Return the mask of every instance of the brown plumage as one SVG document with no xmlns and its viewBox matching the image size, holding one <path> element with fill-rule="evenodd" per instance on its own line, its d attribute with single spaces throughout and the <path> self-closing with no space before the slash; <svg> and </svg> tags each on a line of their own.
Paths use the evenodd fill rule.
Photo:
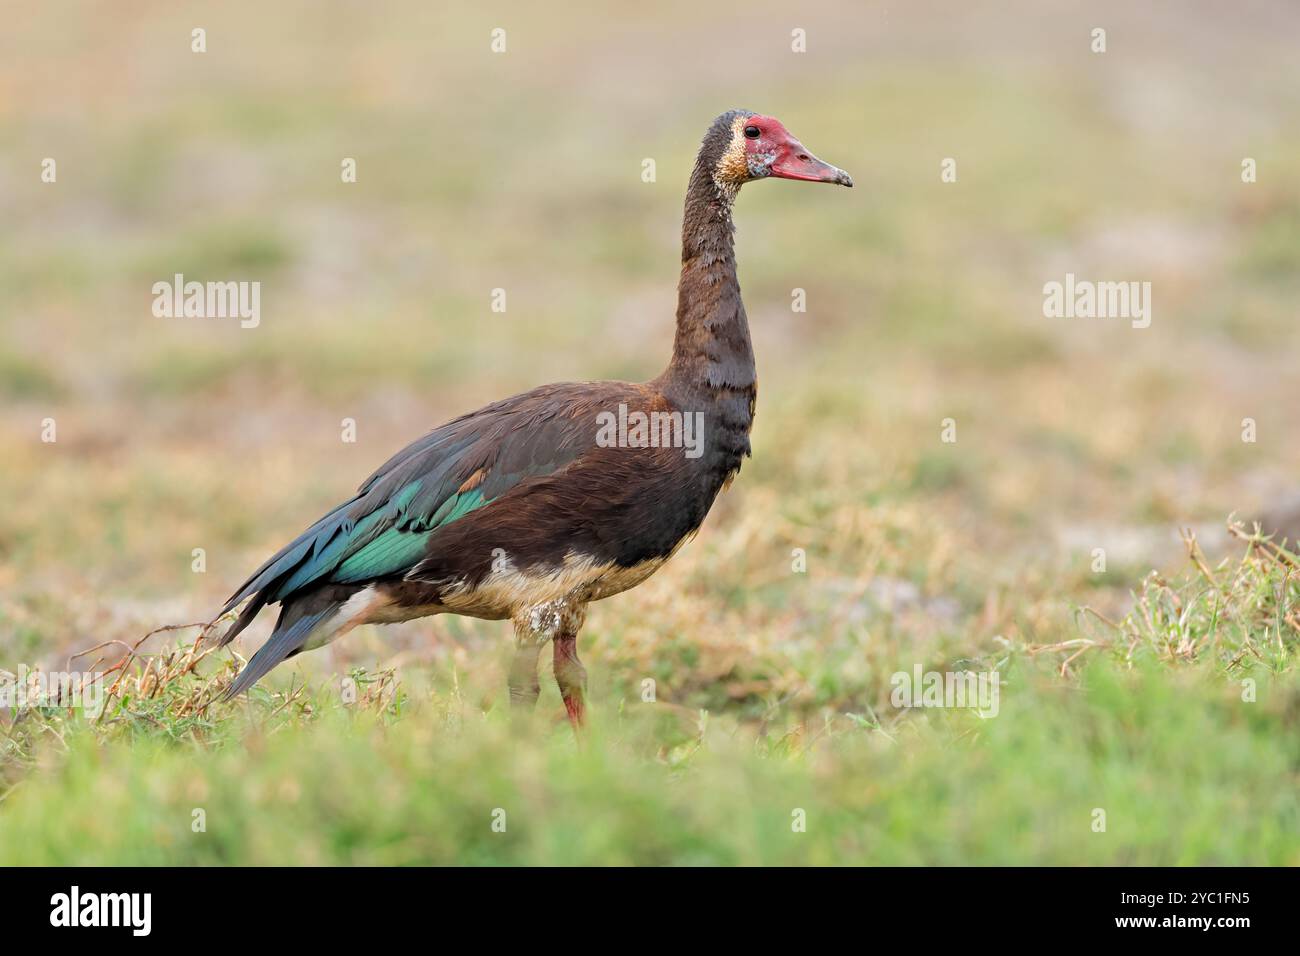
<svg viewBox="0 0 1300 956">
<path fill-rule="evenodd" d="M 399 452 L 362 484 L 357 493 L 272 557 L 230 598 L 221 614 L 249 602 L 219 643 L 228 643 L 268 603 L 282 604 L 275 632 L 230 686 L 227 697 L 245 690 L 284 658 L 335 639 L 361 623 L 389 623 L 445 612 L 513 621 L 518 649 L 509 677 L 512 702 L 531 705 L 538 698 L 537 661 L 544 643 L 552 642 L 557 681 L 571 721 L 581 723 L 585 709 L 585 673 L 575 646 L 588 603 L 627 590 L 651 575 L 699 528 L 719 491 L 735 475 L 747 455 L 756 395 L 755 364 L 734 261 L 732 205 L 742 184 L 766 176 L 853 185 L 847 174 L 812 157 L 774 118 L 734 110 L 717 118 L 704 138 L 688 187 L 684 216 L 676 332 L 671 360 L 664 373 L 647 383 L 591 382 L 548 385 L 488 406 L 443 425 Z"/>
</svg>

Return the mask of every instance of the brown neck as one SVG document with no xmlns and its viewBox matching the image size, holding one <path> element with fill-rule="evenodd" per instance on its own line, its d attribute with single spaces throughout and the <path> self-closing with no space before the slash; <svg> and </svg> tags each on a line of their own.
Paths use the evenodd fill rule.
<svg viewBox="0 0 1300 956">
<path fill-rule="evenodd" d="M 682 258 L 673 357 L 664 375 L 665 382 L 679 392 L 742 392 L 752 397 L 756 378 L 750 335 L 736 274 L 731 209 L 736 189 L 724 190 L 716 184 L 705 162 L 697 162 L 688 188 L 683 221 Z"/>
</svg>

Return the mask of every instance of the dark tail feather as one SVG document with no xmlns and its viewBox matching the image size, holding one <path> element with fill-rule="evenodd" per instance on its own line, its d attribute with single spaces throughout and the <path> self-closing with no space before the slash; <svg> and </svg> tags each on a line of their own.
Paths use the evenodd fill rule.
<svg viewBox="0 0 1300 956">
<path fill-rule="evenodd" d="M 255 595 L 242 610 L 234 622 L 214 643 L 214 647 L 223 647 L 230 643 L 233 639 L 247 627 L 267 603 L 268 590 L 263 590 Z"/>
<path fill-rule="evenodd" d="M 331 603 L 322 609 L 305 610 L 300 602 L 285 606 L 275 629 L 268 641 L 253 656 L 223 696 L 221 700 L 228 700 L 248 689 L 280 662 L 302 649 L 316 627 L 336 613 L 339 604 Z M 240 629 L 238 620 L 232 630 Z"/>
</svg>

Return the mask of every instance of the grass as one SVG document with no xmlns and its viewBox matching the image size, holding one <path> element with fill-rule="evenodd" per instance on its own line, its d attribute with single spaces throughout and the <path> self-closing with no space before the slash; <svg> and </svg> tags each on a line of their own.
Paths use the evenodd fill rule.
<svg viewBox="0 0 1300 956">
<path fill-rule="evenodd" d="M 158 656 L 128 656 L 110 671 L 107 703 L 97 716 L 47 706 L 22 709 L 6 724 L 0 864 L 27 864 L 903 864 L 1300 864 L 1300 800 L 1294 785 L 1300 762 L 1300 679 L 1296 678 L 1298 559 L 1269 539 L 1235 524 L 1244 552 L 1211 568 L 1192 539 L 1188 570 L 1173 582 L 1152 574 L 1135 594 L 1133 611 L 1117 623 L 1081 608 L 1079 632 L 1051 645 L 1005 645 L 985 661 L 933 661 L 936 668 L 997 668 L 1004 685 L 998 713 L 984 720 L 972 711 L 893 707 L 883 672 L 854 687 L 824 683 L 796 706 L 786 701 L 743 718 L 723 701 L 720 711 L 643 700 L 633 687 L 601 699 L 591 729 L 578 740 L 544 711 L 529 718 L 508 714 L 498 693 L 487 705 L 454 666 L 409 689 L 390 672 L 254 692 L 248 704 L 212 702 L 237 669 L 184 642 Z M 760 665 L 731 679 L 763 681 Z"/>
</svg>

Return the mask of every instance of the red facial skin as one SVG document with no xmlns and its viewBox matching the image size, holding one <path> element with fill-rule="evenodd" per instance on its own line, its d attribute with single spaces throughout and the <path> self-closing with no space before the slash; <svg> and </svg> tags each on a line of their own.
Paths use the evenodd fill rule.
<svg viewBox="0 0 1300 956">
<path fill-rule="evenodd" d="M 770 116 L 754 115 L 747 120 L 742 128 L 744 138 L 747 165 L 751 176 L 758 179 L 767 176 L 801 181 L 834 183 L 852 187 L 852 179 L 845 171 L 824 162 L 814 156 L 776 119 Z M 756 127 L 760 134 L 753 139 L 743 130 Z"/>
</svg>

